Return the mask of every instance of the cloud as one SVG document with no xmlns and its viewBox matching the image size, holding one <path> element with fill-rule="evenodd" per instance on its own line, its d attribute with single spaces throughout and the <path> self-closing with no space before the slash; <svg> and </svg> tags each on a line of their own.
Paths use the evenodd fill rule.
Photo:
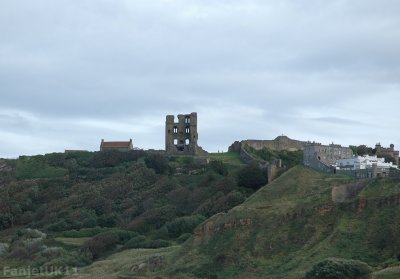
<svg viewBox="0 0 400 279">
<path fill-rule="evenodd" d="M 393 0 L 374 1 L 370 0 L 348 2 L 337 0 L 327 3 L 319 1 L 240 1 L 236 0 L 202 1 L 197 0 L 123 1 L 92 0 L 74 1 L 61 0 L 56 2 L 45 0 L 31 2 L 16 0 L 0 3 L 0 123 L 3 136 L 0 155 L 45 152 L 72 147 L 95 150 L 101 138 L 123 139 L 133 137 L 137 145 L 146 148 L 163 148 L 165 115 L 198 111 L 200 143 L 208 150 L 225 150 L 233 140 L 249 138 L 274 138 L 281 133 L 304 140 L 339 141 L 345 143 L 382 141 L 399 142 L 400 135 L 392 128 L 396 126 L 395 113 L 398 109 L 400 82 L 399 33 L 400 19 L 397 14 L 400 3 Z M 16 145 L 6 147 L 7 141 L 22 142 L 29 139 L 33 143 L 20 148 Z M 372 131 L 374 136 L 364 136 Z M 39 144 L 49 141 L 55 144 Z"/>
</svg>

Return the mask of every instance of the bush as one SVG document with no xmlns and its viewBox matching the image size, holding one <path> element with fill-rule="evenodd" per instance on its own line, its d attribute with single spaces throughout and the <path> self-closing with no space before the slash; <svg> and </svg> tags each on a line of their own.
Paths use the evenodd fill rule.
<svg viewBox="0 0 400 279">
<path fill-rule="evenodd" d="M 330 258 L 323 261 L 313 266 L 312 270 L 307 273 L 304 279 L 364 279 L 371 278 L 372 269 L 365 263 L 359 261 L 334 258 Z"/>
<path fill-rule="evenodd" d="M 209 163 L 209 167 L 215 172 L 221 175 L 226 176 L 228 175 L 228 169 L 226 165 L 221 161 L 217 160 L 214 160 Z"/>
<path fill-rule="evenodd" d="M 117 244 L 124 244 L 132 238 L 137 236 L 138 234 L 134 232 L 122 230 L 111 230 L 106 232 L 101 233 L 88 240 L 83 244 L 82 251 L 87 255 L 91 255 L 92 259 L 96 259 L 104 255 L 105 253 L 114 249 Z"/>
<path fill-rule="evenodd" d="M 45 157 L 43 156 L 33 156 L 31 157 L 20 157 L 17 162 L 16 167 L 16 177 L 19 179 L 47 178 L 60 177 L 65 176 L 68 172 L 68 170 L 63 168 L 49 166 Z"/>
<path fill-rule="evenodd" d="M 264 169 L 263 171 L 256 162 L 251 162 L 251 163 L 244 167 L 238 174 L 238 185 L 242 187 L 252 188 L 253 189 L 257 189 L 266 184 L 267 182 L 267 173 Z"/>
<path fill-rule="evenodd" d="M 69 226 L 66 222 L 65 220 L 61 219 L 61 220 L 55 223 L 48 226 L 47 229 L 47 230 L 55 232 L 60 232 L 65 230 L 69 228 Z"/>
<path fill-rule="evenodd" d="M 206 219 L 204 216 L 200 215 L 194 215 L 192 216 L 187 216 L 178 218 L 172 221 L 165 224 L 166 230 L 168 235 L 175 238 L 180 236 L 185 233 L 192 233 L 195 228 L 201 223 L 205 221 Z"/>
<path fill-rule="evenodd" d="M 106 150 L 108 151 L 104 151 L 96 152 L 89 163 L 90 166 L 98 168 L 110 167 L 114 167 L 126 162 L 129 162 L 136 161 L 141 157 L 145 155 L 144 151 L 138 150 L 134 150 L 127 152 L 123 152 L 116 150 Z"/>
<path fill-rule="evenodd" d="M 181 235 L 177 240 L 177 242 L 181 244 L 182 243 L 183 243 L 187 240 L 193 235 L 189 233 L 185 233 Z"/>
<path fill-rule="evenodd" d="M 165 223 L 172 220 L 176 217 L 175 212 L 175 207 L 168 205 L 160 207 L 154 208 L 146 211 L 142 214 L 129 223 L 127 229 L 137 231 L 141 233 L 147 232 L 152 230 L 161 228 Z"/>
<path fill-rule="evenodd" d="M 154 249 L 158 248 L 167 247 L 171 245 L 169 241 L 157 239 L 158 240 L 150 240 L 146 239 L 146 237 L 141 235 L 133 238 L 127 242 L 123 247 L 127 249 L 142 248 Z"/>
<path fill-rule="evenodd" d="M 154 169 L 154 171 L 158 174 L 162 174 L 166 173 L 169 168 L 168 162 L 167 158 L 163 155 L 159 154 L 151 154 L 145 158 L 146 167 Z"/>
</svg>

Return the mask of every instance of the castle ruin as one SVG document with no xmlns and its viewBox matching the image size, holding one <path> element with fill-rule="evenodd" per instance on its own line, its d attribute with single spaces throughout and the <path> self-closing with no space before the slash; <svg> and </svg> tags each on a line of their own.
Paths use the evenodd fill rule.
<svg viewBox="0 0 400 279">
<path fill-rule="evenodd" d="M 165 146 L 167 154 L 176 155 L 200 155 L 206 153 L 202 148 L 198 146 L 197 119 L 197 112 L 193 112 L 189 114 L 179 114 L 177 117 L 177 121 L 176 123 L 174 115 L 166 115 Z"/>
</svg>

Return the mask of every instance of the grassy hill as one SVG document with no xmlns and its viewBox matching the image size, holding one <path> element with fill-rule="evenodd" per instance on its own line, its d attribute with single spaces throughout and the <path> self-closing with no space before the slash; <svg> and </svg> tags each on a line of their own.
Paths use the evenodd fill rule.
<svg viewBox="0 0 400 279">
<path fill-rule="evenodd" d="M 368 264 L 374 272 L 371 278 L 388 279 L 400 278 L 400 242 L 398 238 L 400 231 L 400 212 L 399 207 L 400 181 L 391 179 L 379 179 L 363 182 L 365 187 L 358 195 L 350 196 L 342 203 L 332 203 L 332 188 L 361 183 L 345 176 L 325 175 L 297 165 L 268 186 L 262 188 L 250 197 L 242 204 L 225 213 L 216 214 L 197 227 L 193 236 L 183 244 L 167 250 L 146 251 L 146 257 L 140 258 L 144 250 L 131 250 L 114 255 L 103 263 L 98 263 L 81 271 L 85 279 L 89 278 L 101 269 L 105 273 L 104 265 L 111 261 L 128 263 L 119 269 L 118 276 L 109 278 L 287 278 L 303 278 L 308 271 L 318 263 L 328 258 L 343 258 L 339 261 L 354 263 L 350 259 L 359 260 Z M 148 269 L 138 272 L 135 266 L 148 263 L 149 259 L 162 253 L 163 263 L 154 270 Z M 117 277 L 123 275 L 132 277 Z"/>
<path fill-rule="evenodd" d="M 133 248 L 152 249 L 173 246 L 184 242 L 191 234 L 196 226 L 207 218 L 219 212 L 224 212 L 243 202 L 255 190 L 238 185 L 237 175 L 244 167 L 237 154 L 228 153 L 212 154 L 208 157 L 201 158 L 189 156 L 170 157 L 160 152 L 133 151 L 129 152 L 85 152 L 57 153 L 34 156 L 22 156 L 15 160 L 0 160 L 0 269 L 25 267 L 40 268 L 66 266 L 84 266 L 114 253 Z"/>
<path fill-rule="evenodd" d="M 236 153 L 210 154 L 214 162 L 207 165 L 197 163 L 193 157 L 163 158 L 147 154 L 105 156 L 101 154 L 59 155 L 42 158 L 24 158 L 20 161 L 9 162 L 9 172 L 0 174 L 0 224 L 4 227 L 0 232 L 0 244 L 9 246 L 0 257 L 0 266 L 35 266 L 62 265 L 79 267 L 79 276 L 71 274 L 67 278 L 129 278 L 275 278 L 302 278 L 320 262 L 341 266 L 363 265 L 374 271 L 373 278 L 388 279 L 399 278 L 400 242 L 400 180 L 379 178 L 367 181 L 358 181 L 346 176 L 326 175 L 301 166 L 295 166 L 271 183 L 257 190 L 238 185 L 238 175 L 249 166 L 243 166 Z M 45 168 L 45 173 L 36 167 L 31 160 L 38 160 Z M 350 188 L 341 200 L 335 196 Z"/>
<path fill-rule="evenodd" d="M 400 242 L 398 238 L 400 231 L 400 212 L 399 208 L 400 180 L 380 179 L 370 182 L 359 196 L 340 204 L 333 203 L 331 197 L 332 187 L 354 182 L 350 177 L 326 175 L 299 166 L 290 170 L 268 186 L 262 188 L 243 203 L 226 213 L 214 216 L 198 227 L 195 232 L 195 237 L 185 243 L 179 256 L 175 259 L 177 271 L 195 275 L 201 278 L 300 278 L 315 264 L 324 259 L 331 257 L 362 260 L 377 270 L 390 265 L 397 265 L 400 258 Z"/>
</svg>

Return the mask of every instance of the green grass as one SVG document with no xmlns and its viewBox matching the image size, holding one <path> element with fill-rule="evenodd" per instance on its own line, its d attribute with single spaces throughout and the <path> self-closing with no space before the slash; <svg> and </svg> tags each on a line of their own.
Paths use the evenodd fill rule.
<svg viewBox="0 0 400 279">
<path fill-rule="evenodd" d="M 390 267 L 374 273 L 373 276 L 374 279 L 400 279 L 400 266 L 396 266 L 394 267 Z"/>
<path fill-rule="evenodd" d="M 372 198 L 388 196 L 392 196 L 398 194 L 400 194 L 400 179 L 386 178 L 378 178 L 368 185 L 368 187 L 361 193 L 361 197 L 366 198 L 372 197 Z"/>
<path fill-rule="evenodd" d="M 171 254 L 179 249 L 179 245 L 170 247 L 157 249 L 132 249 L 116 253 L 103 260 L 98 261 L 87 267 L 86 267 L 79 271 L 79 279 L 105 278 L 105 275 L 107 279 L 128 278 L 146 278 L 155 278 L 163 272 L 161 267 L 154 270 L 147 268 L 142 271 L 133 271 L 134 269 L 142 264 L 147 264 L 152 256 L 161 257 L 165 257 L 165 262 L 161 263 L 163 267 L 173 264 L 167 260 Z M 68 276 L 65 278 L 77 278 L 74 276 Z"/>
<path fill-rule="evenodd" d="M 235 152 L 227 152 L 223 153 L 210 153 L 207 157 L 211 160 L 219 160 L 227 164 L 236 165 L 243 165 L 245 164 L 241 161 L 239 153 Z"/>
<path fill-rule="evenodd" d="M 181 251 L 182 255 L 177 257 L 175 268 L 185 271 L 189 274 L 193 272 L 200 278 L 205 270 L 209 272 L 205 275 L 220 276 L 217 278 L 279 278 L 296 279 L 301 277 L 315 264 L 327 258 L 338 257 L 363 261 L 377 269 L 387 261 L 391 261 L 400 247 L 397 236 L 400 232 L 400 226 L 396 223 L 400 215 L 397 207 L 379 208 L 366 208 L 362 211 L 357 210 L 357 203 L 345 205 L 334 204 L 331 199 L 332 187 L 354 182 L 354 179 L 349 177 L 323 174 L 298 165 L 270 184 L 262 188 L 243 203 L 226 213 L 214 216 L 205 222 L 208 233 L 199 240 L 186 242 Z M 396 181 L 385 181 L 384 189 L 390 189 L 387 195 L 394 193 L 392 186 L 396 187 Z M 240 220 L 251 220 L 251 225 L 240 225 Z M 371 194 L 370 198 L 374 197 L 369 187 L 377 187 L 373 185 L 367 187 L 364 191 Z M 377 191 L 383 197 L 385 193 Z"/>
<path fill-rule="evenodd" d="M 400 274 L 396 274 L 398 275 L 382 275 L 374 278 L 377 279 L 400 279 Z"/>
<path fill-rule="evenodd" d="M 62 177 L 68 174 L 68 170 L 64 168 L 56 167 L 49 166 L 44 156 L 38 156 L 26 157 L 22 157 L 17 161 L 16 166 L 16 178 L 21 179 L 47 178 Z"/>
<path fill-rule="evenodd" d="M 61 242 L 66 245 L 75 246 L 82 246 L 84 242 L 91 238 L 89 237 L 74 238 L 66 237 L 56 237 L 55 240 Z"/>
</svg>

